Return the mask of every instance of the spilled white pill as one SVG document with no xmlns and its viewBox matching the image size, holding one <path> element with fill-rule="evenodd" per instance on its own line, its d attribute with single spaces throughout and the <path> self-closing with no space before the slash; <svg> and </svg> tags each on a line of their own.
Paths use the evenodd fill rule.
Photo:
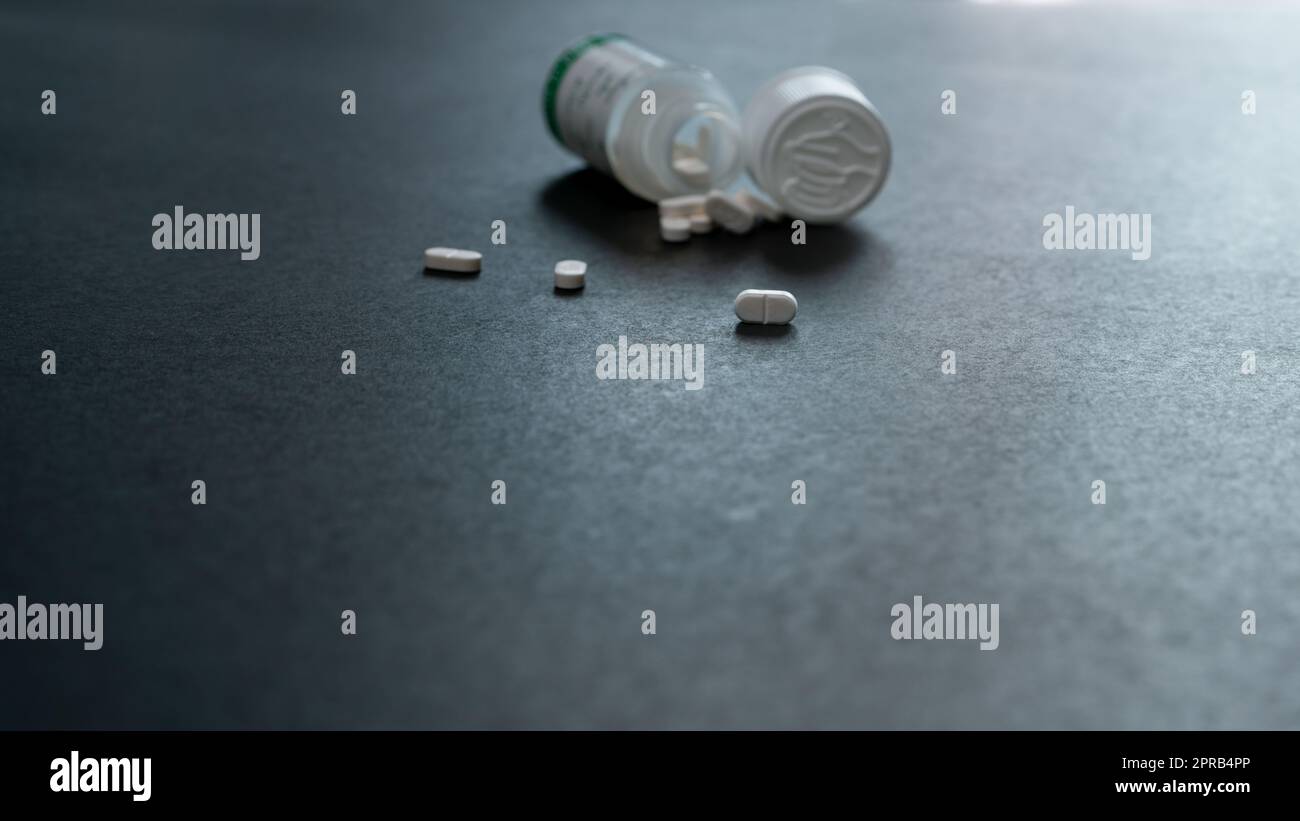
<svg viewBox="0 0 1300 821">
<path fill-rule="evenodd" d="M 688 217 L 694 214 L 704 213 L 706 196 L 702 194 L 695 195 L 683 195 L 662 200 L 658 202 L 659 213 L 661 217 L 683 216 Z"/>
<path fill-rule="evenodd" d="M 741 202 L 751 211 L 759 217 L 769 222 L 779 221 L 782 217 L 782 213 L 777 207 L 761 196 L 749 191 L 741 190 L 737 195 Z"/>
<path fill-rule="evenodd" d="M 744 323 L 771 325 L 781 325 L 789 323 L 795 316 L 798 307 L 795 297 L 789 292 L 777 290 L 746 289 L 738 294 L 734 304 L 736 316 Z"/>
<path fill-rule="evenodd" d="M 689 217 L 690 225 L 690 231 L 694 234 L 705 234 L 713 231 L 713 225 L 712 221 L 707 214 L 693 214 Z"/>
<path fill-rule="evenodd" d="M 755 222 L 755 214 L 743 202 L 720 191 L 714 190 L 708 194 L 705 203 L 705 212 L 713 222 L 734 233 L 743 234 L 751 230 Z"/>
<path fill-rule="evenodd" d="M 563 260 L 556 263 L 554 270 L 554 281 L 555 287 L 564 290 L 573 290 L 582 289 L 585 284 L 585 273 L 588 265 L 583 261 L 577 260 Z"/>
<path fill-rule="evenodd" d="M 425 250 L 424 255 L 425 269 L 467 273 L 480 271 L 482 255 L 478 252 L 466 250 L 442 247 L 433 247 Z"/>
<path fill-rule="evenodd" d="M 690 238 L 691 230 L 691 222 L 688 217 L 676 216 L 662 217 L 660 221 L 661 237 L 668 242 L 683 242 Z"/>
</svg>

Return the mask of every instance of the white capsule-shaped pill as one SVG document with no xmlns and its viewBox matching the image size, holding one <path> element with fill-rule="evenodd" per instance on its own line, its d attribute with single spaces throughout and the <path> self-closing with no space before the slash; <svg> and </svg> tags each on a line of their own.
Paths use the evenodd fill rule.
<svg viewBox="0 0 1300 821">
<path fill-rule="evenodd" d="M 424 262 L 427 269 L 466 273 L 480 271 L 482 255 L 478 252 L 466 250 L 442 247 L 435 247 L 424 250 Z"/>
<path fill-rule="evenodd" d="M 708 164 L 699 156 L 686 155 L 673 159 L 672 164 L 674 172 L 692 186 L 707 186 L 710 180 L 710 169 Z"/>
<path fill-rule="evenodd" d="M 743 202 L 720 191 L 714 190 L 708 194 L 705 203 L 705 212 L 713 222 L 734 233 L 743 234 L 751 230 L 755 222 L 755 214 Z"/>
<path fill-rule="evenodd" d="M 705 214 L 694 214 L 689 217 L 691 234 L 705 234 L 713 231 L 713 224 L 711 219 Z"/>
<path fill-rule="evenodd" d="M 696 138 L 695 155 L 703 159 L 711 158 L 711 141 L 712 129 L 706 126 L 698 130 Z"/>
<path fill-rule="evenodd" d="M 788 324 L 794 317 L 797 311 L 797 301 L 791 293 L 777 290 L 746 289 L 736 296 L 734 306 L 736 315 L 742 322 L 755 324 L 774 325 Z"/>
<path fill-rule="evenodd" d="M 742 190 L 736 195 L 744 205 L 757 216 L 769 222 L 779 221 L 782 217 L 782 212 L 774 205 L 761 196 L 749 191 Z"/>
<path fill-rule="evenodd" d="M 575 290 L 582 289 L 585 284 L 585 273 L 588 265 L 583 261 L 577 260 L 562 260 L 556 263 L 554 270 L 554 281 L 555 287 L 564 290 Z"/>
<path fill-rule="evenodd" d="M 704 214 L 706 196 L 702 194 L 693 194 L 669 198 L 659 201 L 658 206 L 660 217 L 670 217 L 679 216 L 688 217 L 694 214 Z"/>
<path fill-rule="evenodd" d="M 688 240 L 691 234 L 691 222 L 688 217 L 678 216 L 662 217 L 660 223 L 661 237 L 668 242 L 682 242 Z"/>
</svg>

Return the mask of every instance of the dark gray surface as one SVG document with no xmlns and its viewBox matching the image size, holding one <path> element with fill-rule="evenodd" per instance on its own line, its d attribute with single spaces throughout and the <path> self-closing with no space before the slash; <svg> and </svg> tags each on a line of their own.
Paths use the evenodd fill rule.
<svg viewBox="0 0 1300 821">
<path fill-rule="evenodd" d="M 1300 179 L 1300 14 L 1273 6 L 992 7 L 955 4 L 595 2 L 555 4 L 171 4 L 7 5 L 0 13 L 2 483 L 1 599 L 105 602 L 106 642 L 97 654 L 60 642 L 0 644 L 0 727 L 141 728 L 462 727 L 1263 728 L 1300 726 L 1297 325 L 1295 207 Z M 652 215 L 553 145 L 538 109 L 547 64 L 576 35 L 622 30 L 663 51 L 710 66 L 743 102 L 766 77 L 793 64 L 826 63 L 854 75 L 884 115 L 894 138 L 893 178 L 870 210 L 794 249 L 783 229 L 663 247 Z M 1067 206 L 1154 214 L 1153 259 L 1042 250 L 1041 218 Z M 150 217 L 179 203 L 191 210 L 261 212 L 263 257 L 152 251 Z M 981 653 L 972 642 L 892 642 L 889 608 L 913 597 L 1001 603 L 1001 649 Z M 705 388 L 595 380 L 595 348 L 618 338 L 705 344 Z M 783 337 L 737 334 L 730 301 L 742 287 L 786 287 L 801 301 L 795 329 Z M 482 249 L 485 272 L 470 280 L 423 275 L 419 251 L 435 243 Z M 551 292 L 550 265 L 566 256 L 591 262 L 587 292 L 569 299 Z M 360 635 L 339 636 L 341 609 L 358 610 Z M 359 92 L 358 117 L 339 115 L 342 88 Z M 958 351 L 958 376 L 940 376 L 940 350 Z M 339 375 L 341 350 L 359 352 L 359 375 Z M 1240 635 L 1242 609 L 1258 610 L 1259 636 Z M 509 482 L 508 505 L 489 505 L 490 481 Z M 193 478 L 208 481 L 207 507 L 188 503 Z M 38 114 L 43 88 L 58 91 L 58 115 Z M 489 245 L 492 220 L 508 221 L 509 245 Z M 939 115 L 944 88 L 958 90 L 958 116 Z M 642 609 L 658 611 L 658 636 L 639 634 Z M 1260 352 L 1256 376 L 1238 374 L 1243 349 Z M 39 375 L 43 349 L 58 351 L 58 376 Z M 809 505 L 789 504 L 794 478 L 808 481 Z M 1089 504 L 1094 478 L 1109 482 L 1107 506 Z M 1259 114 L 1240 114 L 1245 88 L 1258 93 Z"/>
</svg>

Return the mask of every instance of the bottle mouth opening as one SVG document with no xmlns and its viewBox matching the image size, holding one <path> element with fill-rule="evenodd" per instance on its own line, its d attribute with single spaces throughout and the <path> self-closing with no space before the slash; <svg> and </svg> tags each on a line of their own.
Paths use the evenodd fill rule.
<svg viewBox="0 0 1300 821">
<path fill-rule="evenodd" d="M 692 190 L 705 191 L 733 178 L 742 158 L 741 136 L 733 120 L 718 110 L 701 109 L 687 116 L 674 132 L 667 164 L 678 183 Z"/>
<path fill-rule="evenodd" d="M 606 139 L 611 170 L 622 183 L 640 197 L 653 201 L 680 195 L 706 192 L 715 188 L 727 188 L 739 175 L 744 164 L 742 130 L 739 113 L 706 72 L 688 67 L 658 72 L 644 82 L 656 91 L 657 108 L 647 108 L 641 83 L 630 83 L 615 108 L 624 114 L 611 122 Z"/>
</svg>

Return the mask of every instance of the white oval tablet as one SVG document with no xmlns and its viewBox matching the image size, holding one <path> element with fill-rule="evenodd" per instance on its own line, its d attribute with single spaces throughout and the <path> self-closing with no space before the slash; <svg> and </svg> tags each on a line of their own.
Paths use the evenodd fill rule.
<svg viewBox="0 0 1300 821">
<path fill-rule="evenodd" d="M 797 300 L 790 292 L 774 290 L 748 289 L 743 291 L 736 297 L 734 306 L 736 315 L 742 322 L 755 324 L 774 325 L 788 324 L 794 317 L 797 311 Z"/>
<path fill-rule="evenodd" d="M 585 274 L 588 264 L 579 260 L 563 260 L 556 263 L 554 270 L 554 279 L 555 287 L 565 290 L 575 290 L 583 288 L 585 284 Z"/>
<path fill-rule="evenodd" d="M 433 247 L 425 250 L 424 255 L 425 269 L 468 273 L 480 271 L 482 255 L 478 252 L 466 250 L 442 247 Z"/>
<path fill-rule="evenodd" d="M 712 128 L 707 126 L 698 130 L 696 138 L 695 155 L 701 158 L 709 158 L 711 155 L 711 142 Z"/>
<path fill-rule="evenodd" d="M 690 238 L 691 230 L 691 220 L 686 217 L 673 216 L 660 218 L 661 237 L 668 242 L 683 242 Z"/>
<path fill-rule="evenodd" d="M 676 158 L 672 162 L 672 169 L 692 187 L 703 187 L 708 185 L 710 181 L 710 169 L 707 163 L 699 157 L 687 155 Z"/>
<path fill-rule="evenodd" d="M 755 215 L 743 202 L 720 191 L 715 190 L 709 193 L 705 202 L 705 212 L 713 222 L 734 233 L 743 234 L 749 231 L 754 227 Z"/>
</svg>

